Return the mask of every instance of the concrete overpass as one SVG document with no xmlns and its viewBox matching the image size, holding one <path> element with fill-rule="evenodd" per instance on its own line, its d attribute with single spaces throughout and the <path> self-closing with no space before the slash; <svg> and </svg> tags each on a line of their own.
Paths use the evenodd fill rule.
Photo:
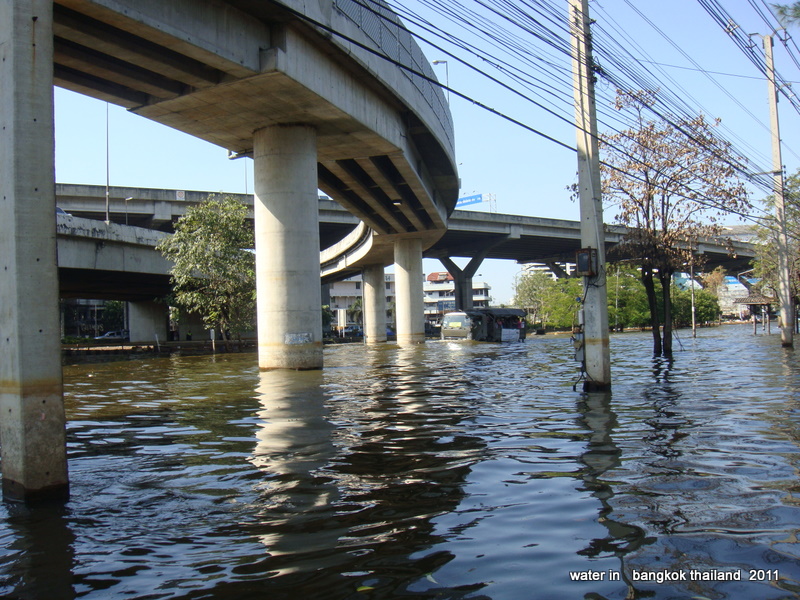
<svg viewBox="0 0 800 600">
<path fill-rule="evenodd" d="M 575 251 L 580 248 L 580 223 L 576 221 L 461 210 L 456 210 L 449 216 L 448 229 L 440 239 L 423 253 L 425 257 L 440 259 L 457 281 L 456 289 L 464 292 L 461 303 L 471 298 L 471 277 L 485 258 L 513 260 L 519 263 L 546 263 L 558 274 L 558 262 L 574 262 Z M 211 192 L 144 188 L 110 187 L 109 192 L 109 218 L 116 223 L 128 223 L 168 232 L 189 207 L 205 200 Z M 334 281 L 361 271 L 359 249 L 369 258 L 370 231 L 356 228 L 360 222 L 357 217 L 332 200 L 318 199 L 322 277 L 324 282 Z M 57 183 L 57 201 L 60 207 L 74 215 L 98 220 L 105 218 L 105 187 Z M 753 245 L 739 241 L 721 239 L 704 241 L 698 245 L 698 253 L 705 260 L 704 267 L 709 270 L 721 265 L 732 271 L 743 271 L 755 255 Z M 607 252 L 616 245 L 627 231 L 625 226 L 605 225 L 605 242 Z M 452 260 L 455 256 L 471 258 L 470 265 L 461 270 Z M 254 201 L 253 195 L 231 194 L 252 208 Z"/>
<path fill-rule="evenodd" d="M 59 273 L 62 297 L 123 299 L 137 303 L 136 313 L 149 333 L 155 330 L 151 323 L 165 320 L 163 314 L 157 317 L 158 307 L 147 303 L 169 292 L 168 264 L 152 249 L 189 207 L 204 201 L 212 193 L 199 191 L 120 187 L 109 188 L 109 218 L 115 222 L 108 225 L 99 220 L 105 217 L 105 186 L 57 184 L 57 203 L 74 217 L 58 216 L 59 250 Z M 453 276 L 456 284 L 456 306 L 469 309 L 472 298 L 472 278 L 484 259 L 489 258 L 547 264 L 558 276 L 566 276 L 558 263 L 574 262 L 575 252 L 581 246 L 579 221 L 457 210 L 450 215 L 448 231 L 423 254 L 427 257 L 439 259 Z M 361 272 L 363 259 L 369 260 L 373 234 L 360 220 L 333 200 L 319 198 L 320 258 L 322 283 L 328 283 Z M 706 240 L 697 246 L 707 271 L 721 265 L 731 271 L 744 271 L 755 254 L 753 245 L 733 240 Z M 606 225 L 605 240 L 607 254 L 628 231 L 624 226 Z M 252 209 L 255 198 L 247 194 L 232 194 Z M 471 260 L 463 269 L 453 262 L 453 257 L 466 257 Z M 83 250 L 64 254 L 62 249 L 78 245 Z M 140 229 L 123 223 L 134 223 L 158 230 Z M 65 259 L 73 254 L 82 258 Z"/>
<path fill-rule="evenodd" d="M 397 335 L 400 345 L 424 341 L 421 283 L 421 254 L 443 235 L 459 189 L 449 111 L 421 49 L 384 3 L 372 11 L 353 0 L 170 0 L 0 0 L 0 125 L 0 262 L 0 339 L 5 357 L 0 363 L 0 425 L 4 496 L 19 499 L 68 494 L 57 307 L 59 295 L 55 236 L 53 84 L 126 107 L 133 112 L 224 147 L 234 156 L 251 156 L 254 160 L 260 368 L 320 368 L 323 360 L 319 318 L 318 189 L 322 190 L 372 228 L 370 258 L 364 265 L 374 281 L 389 261 L 397 263 Z M 365 308 L 380 316 L 379 297 Z"/>
<path fill-rule="evenodd" d="M 171 290 L 169 272 L 171 265 L 155 248 L 156 244 L 170 234 L 162 232 L 60 214 L 56 216 L 57 248 L 60 296 L 64 298 L 109 299 L 136 302 L 150 301 L 166 296 Z"/>
<path fill-rule="evenodd" d="M 426 258 L 478 257 L 509 260 L 519 263 L 539 263 L 574 262 L 574 253 L 580 246 L 580 226 L 578 221 L 462 210 L 455 210 L 449 217 L 447 231 L 423 253 Z M 255 196 L 247 194 L 185 190 L 121 187 L 109 187 L 109 217 L 112 222 L 171 232 L 175 221 L 185 214 L 188 208 L 205 200 L 214 193 L 234 196 L 252 209 Z M 105 220 L 105 186 L 60 183 L 56 185 L 56 198 L 58 206 L 75 216 L 98 220 Z M 753 245 L 735 239 L 704 240 L 697 248 L 709 270 L 721 265 L 732 271 L 741 270 L 755 255 Z M 358 226 L 360 219 L 333 200 L 320 198 L 318 202 L 319 214 L 320 251 L 340 242 Z M 606 225 L 606 251 L 616 245 L 628 229 L 624 226 Z"/>
</svg>

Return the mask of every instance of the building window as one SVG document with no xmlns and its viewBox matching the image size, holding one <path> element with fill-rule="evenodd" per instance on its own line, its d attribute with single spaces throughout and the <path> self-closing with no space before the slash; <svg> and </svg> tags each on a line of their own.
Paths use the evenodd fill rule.
<svg viewBox="0 0 800 600">
<path fill-rule="evenodd" d="M 361 289 L 361 282 L 355 282 L 355 289 L 357 290 Z"/>
</svg>

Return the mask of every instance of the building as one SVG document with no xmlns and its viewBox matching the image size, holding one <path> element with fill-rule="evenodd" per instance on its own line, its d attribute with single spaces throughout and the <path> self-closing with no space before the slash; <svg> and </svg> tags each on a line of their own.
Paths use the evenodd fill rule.
<svg viewBox="0 0 800 600">
<path fill-rule="evenodd" d="M 342 327 L 348 324 L 356 324 L 361 321 L 346 314 L 354 303 L 363 299 L 363 284 L 361 274 L 352 277 L 330 284 L 328 291 L 330 308 L 337 314 L 337 320 L 333 323 Z M 393 273 L 384 273 L 387 314 L 387 324 L 394 324 L 395 282 Z"/>
<path fill-rule="evenodd" d="M 723 317 L 743 319 L 749 317 L 749 310 L 747 305 L 743 304 L 737 304 L 735 300 L 747 297 L 750 293 L 747 287 L 743 284 L 734 276 L 726 276 L 717 291 L 718 303 Z"/>
<path fill-rule="evenodd" d="M 436 272 L 428 275 L 423 285 L 425 318 L 427 322 L 438 324 L 445 312 L 455 310 L 455 285 L 453 277 L 448 272 Z M 340 326 L 359 322 L 346 312 L 352 305 L 363 298 L 363 284 L 361 274 L 329 285 L 329 306 L 337 315 L 336 323 Z M 385 284 L 387 311 L 387 323 L 392 324 L 394 320 L 395 287 L 394 274 L 388 272 L 385 276 Z M 473 307 L 488 307 L 491 301 L 490 292 L 491 286 L 484 282 L 473 282 Z"/>
<path fill-rule="evenodd" d="M 547 264 L 541 263 L 529 263 L 524 265 L 523 270 L 525 274 L 531 274 L 541 272 L 549 276 L 554 280 L 560 277 L 571 277 L 575 270 L 575 263 L 559 262 Z"/>
<path fill-rule="evenodd" d="M 427 322 L 438 324 L 445 312 L 455 310 L 455 283 L 453 278 L 448 272 L 435 272 L 428 275 L 423 285 L 425 318 Z M 473 282 L 472 290 L 473 306 L 476 308 L 489 306 L 491 299 L 489 292 L 491 288 L 486 282 Z"/>
</svg>

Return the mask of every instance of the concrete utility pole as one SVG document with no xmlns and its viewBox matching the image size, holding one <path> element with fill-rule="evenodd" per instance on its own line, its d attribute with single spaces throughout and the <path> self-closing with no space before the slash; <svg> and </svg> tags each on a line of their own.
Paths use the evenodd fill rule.
<svg viewBox="0 0 800 600">
<path fill-rule="evenodd" d="M 775 198 L 775 213 L 778 230 L 776 238 L 779 286 L 778 293 L 780 305 L 781 331 L 781 342 L 784 347 L 793 347 L 794 320 L 793 299 L 791 289 L 791 272 L 785 206 L 783 172 L 779 123 L 777 104 L 777 87 L 775 79 L 772 36 L 768 35 L 763 38 L 766 59 L 772 140 L 773 174 L 773 182 Z"/>
<path fill-rule="evenodd" d="M 584 319 L 583 344 L 586 379 L 584 383 L 584 391 L 609 390 L 611 383 L 607 299 L 607 289 L 598 140 L 594 87 L 593 61 L 591 54 L 591 39 L 588 0 L 570 0 L 570 24 L 572 43 L 575 111 L 576 117 L 579 183 L 581 236 L 582 247 L 596 250 L 596 262 L 593 275 L 584 277 L 585 297 L 583 303 Z"/>
</svg>

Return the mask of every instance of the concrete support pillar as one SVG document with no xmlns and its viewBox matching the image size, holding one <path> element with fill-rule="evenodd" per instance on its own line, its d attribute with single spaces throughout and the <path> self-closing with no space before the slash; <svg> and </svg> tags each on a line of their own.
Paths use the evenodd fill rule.
<svg viewBox="0 0 800 600">
<path fill-rule="evenodd" d="M 472 309 L 474 305 L 473 302 L 473 278 L 488 252 L 489 248 L 472 258 L 465 268 L 461 269 L 453 260 L 448 257 L 439 257 L 442 263 L 454 279 L 455 305 L 457 310 L 463 311 Z"/>
<path fill-rule="evenodd" d="M 365 324 L 364 333 L 366 343 L 371 344 L 386 342 L 386 297 L 384 268 L 382 264 L 366 266 L 363 271 L 363 312 Z"/>
<path fill-rule="evenodd" d="M 259 364 L 261 369 L 318 369 L 323 367 L 319 246 L 316 132 L 310 126 L 296 125 L 287 126 L 277 125 L 257 130 L 254 135 L 255 227 Z"/>
<path fill-rule="evenodd" d="M 54 172 L 53 59 L 52 0 L 0 0 L 0 127 L 0 290 L 0 430 L 3 494 L 5 499 L 29 502 L 48 499 L 67 500 L 68 484 L 60 348 L 59 295 L 56 255 Z"/>
<path fill-rule="evenodd" d="M 169 308 L 167 304 L 150 301 L 130 302 L 128 316 L 129 336 L 131 342 L 163 342 L 168 340 L 169 322 Z"/>
<path fill-rule="evenodd" d="M 394 254 L 395 261 L 396 309 L 397 339 L 399 345 L 407 346 L 425 342 L 424 317 L 424 300 L 422 262 L 422 247 L 421 240 L 417 238 L 404 238 L 395 242 Z"/>
</svg>

